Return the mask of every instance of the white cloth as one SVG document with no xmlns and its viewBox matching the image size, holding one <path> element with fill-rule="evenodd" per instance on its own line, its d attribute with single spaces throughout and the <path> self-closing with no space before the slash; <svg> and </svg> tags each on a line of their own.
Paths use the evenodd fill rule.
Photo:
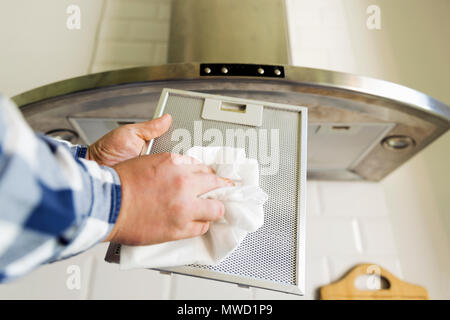
<svg viewBox="0 0 450 320">
<path fill-rule="evenodd" d="M 225 208 L 224 217 L 219 221 L 211 223 L 209 230 L 205 235 L 192 238 L 168 242 L 160 244 L 145 246 L 122 246 L 120 257 L 120 268 L 123 270 L 137 268 L 150 268 L 167 267 L 194 264 L 214 265 L 220 262 L 233 252 L 249 232 L 254 232 L 263 225 L 264 219 L 263 205 L 267 199 L 267 195 L 259 186 L 259 178 L 258 161 L 246 158 L 244 149 L 225 147 L 194 147 L 188 150 L 186 154 L 212 167 L 219 176 L 230 179 L 234 182 L 236 186 L 216 189 L 200 196 L 202 198 L 217 199 L 223 201 Z"/>
</svg>

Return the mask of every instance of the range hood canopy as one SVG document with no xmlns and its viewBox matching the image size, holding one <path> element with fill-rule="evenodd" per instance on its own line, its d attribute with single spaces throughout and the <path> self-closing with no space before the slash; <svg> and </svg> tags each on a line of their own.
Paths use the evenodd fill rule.
<svg viewBox="0 0 450 320">
<path fill-rule="evenodd" d="M 424 94 L 409 88 L 388 82 L 344 73 L 283 65 L 232 64 L 226 63 L 180 63 L 157 66 L 126 69 L 95 74 L 62 81 L 29 91 L 12 98 L 20 107 L 31 127 L 38 131 L 63 137 L 75 143 L 88 143 L 96 137 L 72 126 L 73 118 L 90 120 L 97 129 L 97 136 L 124 123 L 146 120 L 152 117 L 163 88 L 172 88 L 308 107 L 309 122 L 308 135 L 308 178 L 339 180 L 359 179 L 377 181 L 381 179 L 448 130 L 450 126 L 450 109 L 442 103 Z"/>
<path fill-rule="evenodd" d="M 290 66 L 286 10 L 284 0 L 172 0 L 171 22 L 168 56 L 169 65 L 133 68 L 94 74 L 59 82 L 13 97 L 35 130 L 80 143 L 91 143 L 108 131 L 124 123 L 151 119 L 163 88 L 181 89 L 241 98 L 308 107 L 308 178 L 338 180 L 359 179 L 377 181 L 381 179 L 448 130 L 450 126 L 450 110 L 446 105 L 422 93 L 394 83 L 338 72 Z"/>
</svg>

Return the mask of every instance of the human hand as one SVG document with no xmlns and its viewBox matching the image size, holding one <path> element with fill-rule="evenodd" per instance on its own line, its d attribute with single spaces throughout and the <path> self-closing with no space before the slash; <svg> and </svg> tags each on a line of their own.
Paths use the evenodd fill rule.
<svg viewBox="0 0 450 320">
<path fill-rule="evenodd" d="M 215 175 L 211 168 L 188 156 L 166 153 L 138 157 L 113 166 L 120 178 L 122 187 L 122 199 L 120 212 L 115 226 L 106 240 L 129 245 L 146 245 L 198 236 L 207 232 L 210 221 L 216 221 L 223 217 L 225 207 L 221 201 L 210 199 L 201 199 L 197 196 L 220 187 L 233 186 L 232 182 L 227 181 Z"/>
<path fill-rule="evenodd" d="M 157 137 L 160 136 L 167 131 L 171 124 L 172 120 L 170 114 L 166 114 L 161 117 L 156 119 L 140 123 L 124 125 L 108 133 L 87 148 L 86 160 L 94 160 L 100 165 L 112 166 L 118 163 L 135 157 L 139 155 L 145 142 Z"/>
</svg>

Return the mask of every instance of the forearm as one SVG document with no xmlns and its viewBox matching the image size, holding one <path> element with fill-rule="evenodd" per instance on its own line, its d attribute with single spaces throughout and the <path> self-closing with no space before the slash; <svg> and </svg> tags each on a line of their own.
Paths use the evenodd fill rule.
<svg viewBox="0 0 450 320">
<path fill-rule="evenodd" d="M 101 241 L 109 234 L 116 220 L 120 209 L 121 191 L 119 177 L 112 168 L 98 166 L 95 162 L 82 159 L 82 147 L 57 142 L 51 139 L 35 135 L 12 104 L 0 97 L 0 152 L 0 283 L 27 273 L 41 264 L 68 257 L 83 251 Z"/>
</svg>

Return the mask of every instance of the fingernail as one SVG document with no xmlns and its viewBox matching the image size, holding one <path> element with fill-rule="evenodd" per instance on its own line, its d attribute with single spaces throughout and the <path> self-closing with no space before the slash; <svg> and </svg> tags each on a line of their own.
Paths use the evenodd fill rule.
<svg viewBox="0 0 450 320">
<path fill-rule="evenodd" d="M 160 118 L 160 119 L 164 119 L 165 120 L 169 118 L 169 114 L 165 113 L 167 114 L 163 114 Z"/>
<path fill-rule="evenodd" d="M 234 186 L 235 185 L 232 180 L 231 180 L 227 178 L 223 178 L 221 179 L 225 180 L 228 186 Z"/>
</svg>

